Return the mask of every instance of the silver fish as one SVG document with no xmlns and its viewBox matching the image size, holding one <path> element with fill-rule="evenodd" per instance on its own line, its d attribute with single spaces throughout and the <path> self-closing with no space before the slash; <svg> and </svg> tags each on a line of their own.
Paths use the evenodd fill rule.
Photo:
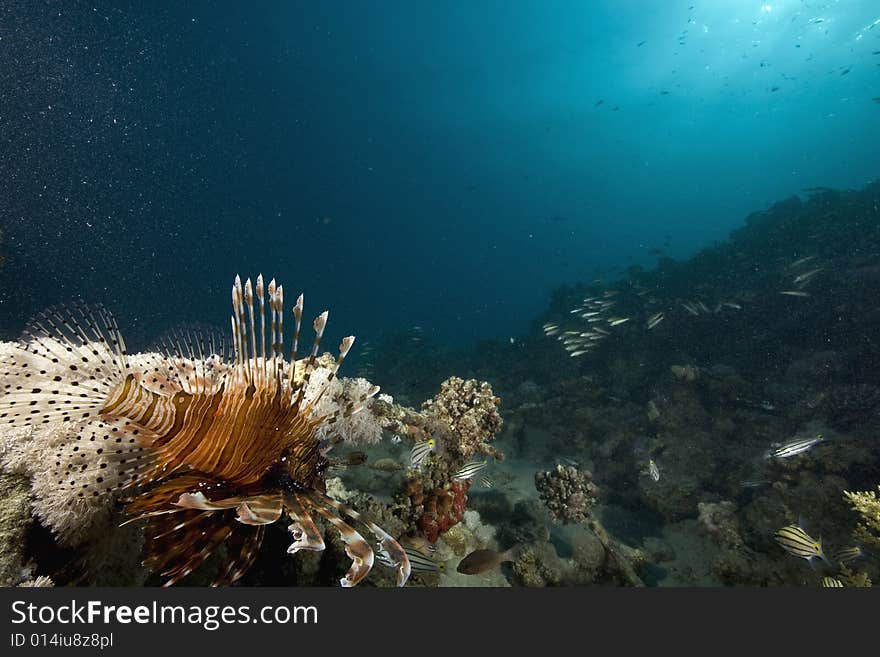
<svg viewBox="0 0 880 657">
<path fill-rule="evenodd" d="M 824 440 L 823 434 L 818 434 L 814 437 L 810 438 L 797 438 L 775 448 L 769 451 L 765 454 L 765 458 L 787 458 L 798 455 L 807 451 L 817 444 Z"/>
<path fill-rule="evenodd" d="M 647 326 L 649 330 L 657 326 L 659 323 L 663 321 L 664 317 L 664 313 L 660 312 L 654 315 L 648 319 Z"/>
<path fill-rule="evenodd" d="M 660 473 L 659 469 L 657 465 L 652 458 L 648 463 L 648 473 L 652 480 L 656 482 L 660 480 Z"/>
<path fill-rule="evenodd" d="M 812 255 L 800 259 L 790 264 L 788 268 L 795 268 L 812 260 L 816 258 L 816 255 Z"/>
<path fill-rule="evenodd" d="M 823 270 L 823 268 L 817 268 L 803 274 L 798 275 L 794 280 L 795 284 L 808 282 L 812 277 Z"/>
</svg>

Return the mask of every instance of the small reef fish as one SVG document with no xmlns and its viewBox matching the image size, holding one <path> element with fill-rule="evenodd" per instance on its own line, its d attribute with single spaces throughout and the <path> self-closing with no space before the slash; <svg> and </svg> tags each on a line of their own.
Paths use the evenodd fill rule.
<svg viewBox="0 0 880 657">
<path fill-rule="evenodd" d="M 662 322 L 664 318 L 664 312 L 658 312 L 649 318 L 647 324 L 647 329 L 652 329 Z"/>
<path fill-rule="evenodd" d="M 418 550 L 411 547 L 404 548 L 410 563 L 411 571 L 428 572 L 439 572 L 443 571 L 445 567 L 445 563 L 436 561 L 424 555 Z M 391 567 L 393 565 L 385 552 L 378 552 L 375 559 L 380 563 L 385 566 Z"/>
<path fill-rule="evenodd" d="M 769 485 L 771 481 L 763 479 L 749 479 L 740 481 L 740 486 L 744 488 L 760 488 Z"/>
<path fill-rule="evenodd" d="M 798 297 L 808 297 L 811 295 L 806 292 L 798 290 L 785 290 L 780 292 L 780 294 L 789 296 Z"/>
<path fill-rule="evenodd" d="M 478 483 L 482 488 L 490 489 L 494 487 L 494 481 L 487 476 L 482 476 Z"/>
<path fill-rule="evenodd" d="M 835 578 L 828 576 L 822 578 L 821 583 L 822 588 L 842 588 L 843 586 L 842 582 Z"/>
<path fill-rule="evenodd" d="M 453 479 L 456 480 L 463 480 L 470 479 L 484 469 L 488 465 L 488 461 L 472 461 L 467 463 L 454 474 Z"/>
<path fill-rule="evenodd" d="M 648 463 L 648 473 L 652 480 L 656 482 L 660 480 L 660 472 L 658 467 L 654 460 L 650 459 Z"/>
<path fill-rule="evenodd" d="M 505 562 L 511 562 L 515 560 L 515 546 L 510 549 L 501 553 L 495 550 L 487 549 L 481 549 L 473 551 L 461 560 L 457 567 L 457 572 L 462 574 L 473 575 L 481 574 L 496 567 Z"/>
<path fill-rule="evenodd" d="M 822 549 L 821 538 L 817 540 L 813 538 L 802 528 L 798 525 L 788 525 L 778 530 L 775 534 L 775 538 L 782 548 L 794 556 L 806 559 L 812 566 L 814 558 L 820 558 L 825 562 L 830 564 Z"/>
<path fill-rule="evenodd" d="M 855 546 L 841 549 L 835 556 L 836 560 L 842 563 L 850 563 L 866 555 L 860 546 Z"/>
<path fill-rule="evenodd" d="M 822 434 L 818 434 L 814 437 L 810 438 L 797 438 L 775 448 L 769 451 L 765 454 L 765 458 L 787 458 L 798 455 L 807 451 L 817 444 L 825 440 Z"/>
<path fill-rule="evenodd" d="M 565 465 L 571 466 L 576 468 L 580 467 L 580 463 L 573 459 L 566 457 L 560 457 L 559 460 L 561 462 Z"/>
<path fill-rule="evenodd" d="M 616 317 L 608 319 L 610 326 L 617 326 L 622 324 L 630 320 L 630 317 Z"/>
<path fill-rule="evenodd" d="M 411 451 L 411 456 L 410 461 L 412 469 L 420 469 L 427 456 L 435 450 L 436 444 L 435 440 L 432 438 L 418 442 L 416 442 Z"/>
</svg>

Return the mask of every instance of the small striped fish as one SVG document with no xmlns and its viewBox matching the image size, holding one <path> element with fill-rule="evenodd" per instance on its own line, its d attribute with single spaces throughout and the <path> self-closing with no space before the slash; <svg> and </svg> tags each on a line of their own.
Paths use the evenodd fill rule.
<svg viewBox="0 0 880 657">
<path fill-rule="evenodd" d="M 484 488 L 491 489 L 494 485 L 493 480 L 487 476 L 483 476 L 479 481 L 479 485 Z"/>
<path fill-rule="evenodd" d="M 409 561 L 412 571 L 429 572 L 439 572 L 443 570 L 445 566 L 444 562 L 438 562 L 424 555 L 417 549 L 410 547 L 406 547 L 405 551 L 409 558 Z M 395 567 L 388 555 L 383 552 L 379 552 L 376 556 L 376 560 L 383 565 L 389 567 Z"/>
<path fill-rule="evenodd" d="M 769 451 L 765 454 L 765 458 L 787 458 L 798 455 L 807 451 L 817 444 L 824 440 L 823 434 L 818 434 L 814 437 L 810 438 L 797 438 L 773 449 Z"/>
<path fill-rule="evenodd" d="M 840 550 L 835 556 L 836 560 L 842 563 L 849 563 L 864 556 L 863 550 L 858 545 Z"/>
<path fill-rule="evenodd" d="M 817 540 L 813 539 L 804 529 L 797 525 L 788 525 L 778 530 L 775 535 L 775 539 L 786 551 L 795 556 L 806 559 L 812 563 L 812 560 L 817 557 L 829 563 L 822 548 L 821 539 Z"/>
<path fill-rule="evenodd" d="M 467 463 L 458 470 L 453 477 L 454 480 L 461 480 L 470 479 L 485 468 L 489 462 L 485 461 L 472 461 Z"/>
<path fill-rule="evenodd" d="M 822 578 L 821 582 L 821 586 L 825 588 L 842 588 L 843 586 L 842 582 L 835 578 L 828 576 Z"/>
<path fill-rule="evenodd" d="M 429 454 L 434 451 L 436 444 L 434 439 L 431 438 L 423 441 L 416 442 L 411 451 L 411 467 L 415 469 L 421 469 L 422 465 Z"/>
</svg>

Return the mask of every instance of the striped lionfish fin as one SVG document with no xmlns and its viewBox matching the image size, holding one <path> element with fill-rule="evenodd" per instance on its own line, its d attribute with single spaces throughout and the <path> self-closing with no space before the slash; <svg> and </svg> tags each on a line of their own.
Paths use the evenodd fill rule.
<svg viewBox="0 0 880 657">
<path fill-rule="evenodd" d="M 369 519 L 351 508 L 324 494 L 317 491 L 310 491 L 307 496 L 316 510 L 329 520 L 327 513 L 338 516 L 342 514 L 364 525 L 378 540 L 378 552 L 392 564 L 397 570 L 397 586 L 404 586 L 410 574 L 410 562 L 406 552 L 398 541 Z M 361 536 L 355 532 L 357 536 L 352 537 L 352 541 Z M 370 564 L 372 564 L 372 550 L 370 550 Z M 343 579 L 343 586 L 355 584 L 347 584 Z M 358 562 L 353 565 L 354 569 Z"/>
<path fill-rule="evenodd" d="M 137 495 L 126 507 L 125 511 L 133 517 L 130 521 L 148 518 L 145 565 L 166 579 L 162 586 L 170 586 L 189 574 L 199 566 L 222 544 L 230 537 L 237 526 L 245 526 L 234 522 L 236 502 L 219 511 L 207 511 L 197 508 L 178 505 L 182 496 L 192 495 L 192 491 L 208 490 L 219 500 L 230 498 L 228 490 L 220 484 L 198 474 L 184 474 L 165 481 L 154 488 Z"/>
<path fill-rule="evenodd" d="M 351 526 L 345 522 L 333 508 L 323 505 L 316 504 L 312 506 L 315 511 L 336 528 L 345 544 L 345 552 L 353 562 L 346 575 L 339 581 L 342 587 L 354 587 L 368 574 L 372 567 L 374 558 L 374 554 L 368 542 Z"/>
<path fill-rule="evenodd" d="M 230 537 L 235 526 L 231 520 L 232 511 L 218 512 L 204 512 L 187 509 L 172 515 L 159 515 L 150 518 L 146 532 L 147 540 L 147 556 L 143 563 L 166 579 L 162 586 L 169 587 L 189 574 L 199 566 L 222 544 Z"/>
<path fill-rule="evenodd" d="M 317 360 L 330 312 L 325 311 L 316 317 L 313 323 L 315 336 L 311 350 L 305 362 L 301 382 L 294 382 L 295 367 L 301 331 L 304 299 L 302 293 L 297 299 L 293 312 L 295 322 L 290 361 L 285 361 L 283 351 L 283 286 L 277 284 L 273 278 L 266 286 L 262 275 L 257 276 L 255 284 L 249 278 L 243 283 L 237 274 L 232 289 L 233 314 L 231 318 L 234 371 L 235 380 L 254 385 L 257 389 L 272 390 L 286 377 L 289 385 L 285 388 L 292 404 L 298 409 L 302 406 Z M 312 408 L 326 392 L 355 341 L 354 336 L 347 336 L 341 340 L 338 356 L 320 390 L 311 398 L 308 409 Z M 366 399 L 378 392 L 378 387 L 342 411 L 344 417 L 361 409 Z"/>
<path fill-rule="evenodd" d="M 226 550 L 226 557 L 220 575 L 213 581 L 212 586 L 227 586 L 232 584 L 242 577 L 251 567 L 257 556 L 264 536 L 265 528 L 261 526 L 246 526 L 240 525 L 234 527 L 225 544 Z"/>
<path fill-rule="evenodd" d="M 50 472 L 50 480 L 53 487 L 76 491 L 79 498 L 96 497 L 113 493 L 140 482 L 142 477 L 155 465 L 154 455 L 147 447 L 152 438 L 149 432 L 135 428 L 129 421 L 122 419 L 96 419 L 87 423 L 63 439 L 55 448 L 55 466 Z"/>
<path fill-rule="evenodd" d="M 163 334 L 151 350 L 162 354 L 166 357 L 158 365 L 159 374 L 177 384 L 176 388 L 190 394 L 213 394 L 217 392 L 224 380 L 226 364 L 230 362 L 231 352 L 231 344 L 229 338 L 221 330 L 211 327 L 193 326 L 183 325 Z M 163 390 L 159 393 L 172 394 L 178 390 Z"/>
<path fill-rule="evenodd" d="M 299 550 L 316 551 L 324 551 L 325 543 L 304 502 L 295 493 L 287 492 L 284 495 L 284 506 L 293 521 L 288 528 L 295 541 L 288 547 L 287 553 L 296 554 Z"/>
<path fill-rule="evenodd" d="M 131 372 L 124 343 L 113 316 L 101 306 L 88 306 L 82 302 L 64 306 L 57 306 L 40 313 L 27 327 L 16 350 L 0 359 L 0 384 L 4 393 L 0 400 L 0 424 L 23 426 L 46 424 L 55 421 L 77 421 L 96 416 L 113 390 L 125 381 Z"/>
</svg>

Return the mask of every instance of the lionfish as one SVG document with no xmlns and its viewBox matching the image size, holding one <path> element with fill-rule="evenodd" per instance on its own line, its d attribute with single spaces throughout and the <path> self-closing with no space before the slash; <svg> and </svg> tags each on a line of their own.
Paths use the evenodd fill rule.
<svg viewBox="0 0 880 657">
<path fill-rule="evenodd" d="M 353 335 L 342 339 L 338 356 L 317 393 L 308 388 L 328 318 L 327 310 L 314 319 L 315 336 L 310 355 L 296 361 L 304 301 L 301 294 L 292 310 L 295 323 L 289 361 L 283 354 L 283 288 L 272 280 L 266 288 L 260 275 L 255 285 L 236 276 L 232 290 L 232 345 L 207 333 L 186 330 L 163 342 L 165 353 L 146 356 L 147 367 L 133 367 L 114 318 L 103 307 L 78 304 L 43 311 L 27 328 L 16 353 L 5 361 L 7 386 L 0 403 L 0 424 L 35 427 L 53 422 L 71 422 L 71 439 L 60 446 L 54 473 L 60 487 L 77 488 L 79 498 L 131 491 L 125 509 L 130 521 L 147 520 L 146 565 L 162 576 L 166 587 L 187 576 L 223 544 L 226 556 L 214 585 L 231 585 L 254 563 L 266 526 L 288 516 L 294 541 L 288 553 L 326 548 L 313 516 L 322 517 L 339 531 L 352 564 L 340 584 L 356 586 L 370 571 L 375 556 L 372 547 L 349 522 L 365 527 L 378 541 L 379 561 L 396 569 L 397 584 L 402 587 L 411 572 L 408 557 L 396 540 L 368 519 L 325 494 L 324 474 L 330 464 L 327 454 L 337 440 L 318 439 L 317 431 L 363 409 L 365 400 L 379 390 L 375 387 L 360 399 L 339 405 L 332 414 L 321 416 L 313 412 L 355 341 Z M 102 441 L 99 449 L 79 451 L 80 441 Z"/>
</svg>

